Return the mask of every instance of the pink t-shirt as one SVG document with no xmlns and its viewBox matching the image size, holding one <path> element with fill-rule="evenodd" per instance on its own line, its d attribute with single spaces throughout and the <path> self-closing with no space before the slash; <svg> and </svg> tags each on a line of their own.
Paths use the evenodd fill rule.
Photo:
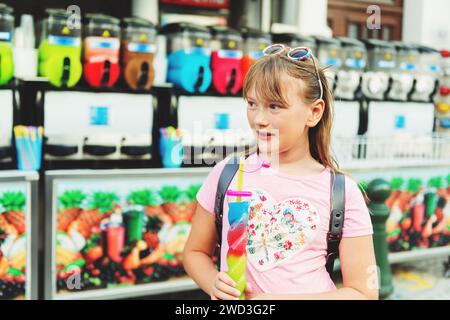
<svg viewBox="0 0 450 320">
<path fill-rule="evenodd" d="M 294 294 L 328 292 L 336 289 L 325 267 L 327 247 L 326 235 L 329 229 L 330 209 L 330 169 L 328 168 L 318 175 L 312 176 L 295 176 L 284 174 L 273 169 L 261 167 L 262 161 L 256 153 L 246 159 L 243 182 L 243 190 L 252 192 L 249 210 L 247 250 L 247 280 L 252 286 L 255 293 Z M 346 207 L 343 231 L 343 237 L 355 237 L 371 235 L 373 231 L 370 217 L 362 194 L 354 181 L 346 176 Z M 197 195 L 197 199 L 201 206 L 213 214 L 215 197 L 219 177 L 228 159 L 227 158 L 216 165 L 209 174 Z M 228 251 L 227 236 L 229 225 L 227 217 L 229 204 L 224 200 L 224 216 L 222 234 L 221 271 L 227 272 L 226 256 Z M 236 174 L 228 189 L 237 190 L 237 176 Z"/>
</svg>

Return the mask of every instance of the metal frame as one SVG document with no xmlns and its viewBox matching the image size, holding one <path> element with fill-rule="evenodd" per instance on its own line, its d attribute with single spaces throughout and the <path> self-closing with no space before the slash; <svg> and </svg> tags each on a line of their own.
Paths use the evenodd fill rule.
<svg viewBox="0 0 450 320">
<path fill-rule="evenodd" d="M 0 173 L 0 182 L 4 183 L 11 182 L 23 182 L 27 183 L 26 193 L 27 197 L 26 220 L 27 246 L 26 282 L 25 293 L 25 299 L 30 300 L 36 300 L 38 297 L 38 271 L 39 266 L 38 261 L 39 235 L 38 193 L 38 186 L 39 174 L 34 171 L 4 171 Z"/>
<path fill-rule="evenodd" d="M 419 167 L 444 166 L 450 167 L 450 137 L 438 134 L 412 136 L 409 141 L 402 141 L 401 146 L 391 137 L 371 137 L 367 136 L 343 137 L 336 137 L 332 142 L 332 148 L 338 160 L 344 167 L 353 168 L 359 170 L 369 170 L 373 168 L 387 169 L 392 168 Z"/>
<path fill-rule="evenodd" d="M 71 179 L 76 178 L 96 181 L 100 178 L 111 179 L 117 180 L 123 178 L 130 179 L 137 178 L 141 179 L 164 178 L 171 176 L 181 179 L 188 179 L 192 177 L 206 176 L 211 168 L 184 168 L 182 169 L 144 169 L 116 170 L 58 170 L 45 172 L 46 195 L 45 210 L 45 244 L 44 299 L 62 299 L 66 300 L 83 299 L 119 299 L 190 290 L 198 288 L 192 280 L 188 278 L 184 279 L 171 280 L 122 288 L 102 289 L 88 291 L 80 293 L 60 294 L 57 293 L 55 280 L 56 272 L 55 260 L 56 256 L 56 249 L 54 245 L 56 237 L 56 198 L 54 192 L 58 180 Z"/>
</svg>

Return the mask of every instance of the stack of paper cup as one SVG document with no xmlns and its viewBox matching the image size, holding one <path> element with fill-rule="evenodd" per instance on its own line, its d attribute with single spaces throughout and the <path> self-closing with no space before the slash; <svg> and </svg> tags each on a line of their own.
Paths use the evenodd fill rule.
<svg viewBox="0 0 450 320">
<path fill-rule="evenodd" d="M 14 65 L 15 65 L 14 76 L 17 78 L 27 79 L 36 77 L 37 73 L 37 64 L 38 60 L 37 51 L 35 48 L 35 40 L 33 23 L 33 16 L 25 14 L 21 16 L 21 25 L 15 29 L 13 53 Z"/>
</svg>

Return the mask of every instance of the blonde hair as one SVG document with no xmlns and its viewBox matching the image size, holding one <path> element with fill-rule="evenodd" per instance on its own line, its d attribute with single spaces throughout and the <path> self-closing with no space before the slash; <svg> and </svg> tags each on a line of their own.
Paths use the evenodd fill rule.
<svg viewBox="0 0 450 320">
<path fill-rule="evenodd" d="M 335 171 L 339 171 L 337 161 L 332 157 L 330 148 L 331 140 L 331 132 L 333 120 L 333 104 L 334 98 L 325 75 L 325 69 L 318 66 L 317 60 L 313 61 L 314 57 L 310 58 L 305 61 L 294 61 L 290 59 L 284 54 L 278 54 L 274 55 L 268 55 L 261 58 L 252 65 L 245 79 L 243 87 L 243 97 L 247 100 L 249 92 L 254 89 L 257 98 L 266 101 L 275 101 L 287 104 L 282 88 L 283 77 L 287 75 L 303 81 L 302 98 L 309 105 L 321 97 L 321 89 L 316 75 L 319 74 L 323 89 L 323 94 L 322 98 L 325 104 L 324 112 L 320 121 L 315 127 L 309 128 L 308 135 L 311 156 L 323 165 L 329 167 Z M 257 147 L 248 151 L 247 155 L 257 152 Z"/>
</svg>

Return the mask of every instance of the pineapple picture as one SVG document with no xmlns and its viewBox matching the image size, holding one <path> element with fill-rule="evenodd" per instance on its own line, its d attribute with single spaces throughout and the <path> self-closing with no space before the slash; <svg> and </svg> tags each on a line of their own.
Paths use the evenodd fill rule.
<svg viewBox="0 0 450 320">
<path fill-rule="evenodd" d="M 187 221 L 191 222 L 194 214 L 197 207 L 197 199 L 196 201 L 197 194 L 201 187 L 201 184 L 192 184 L 194 185 L 190 185 L 185 192 L 187 196 L 189 202 L 190 210 L 190 216 L 188 220 Z"/>
<path fill-rule="evenodd" d="M 59 208 L 57 216 L 57 230 L 62 231 L 67 231 L 68 226 L 77 218 L 81 211 L 81 203 L 85 200 L 86 196 L 82 191 L 78 190 L 70 190 L 65 192 L 60 196 L 58 198 L 59 204 Z"/>
<path fill-rule="evenodd" d="M 26 230 L 25 221 L 25 214 L 24 210 L 26 203 L 26 198 L 24 192 L 5 192 L 0 198 L 0 203 L 5 211 L 3 214 L 4 218 L 6 218 L 7 222 L 13 226 L 17 231 L 19 235 L 24 234 Z"/>
<path fill-rule="evenodd" d="M 150 189 L 144 189 L 131 192 L 127 198 L 127 203 L 134 205 L 139 205 L 143 207 L 147 218 L 146 226 L 146 230 L 143 237 L 146 242 L 148 247 L 153 249 L 157 247 L 159 243 L 159 233 L 164 225 L 166 228 L 172 225 L 172 218 L 167 214 L 165 212 L 162 206 L 163 201 L 160 195 L 156 192 Z"/>
<path fill-rule="evenodd" d="M 77 219 L 72 222 L 71 225 L 73 227 L 84 236 L 87 240 L 90 236 L 94 227 L 99 227 L 102 220 L 110 217 L 113 212 L 119 207 L 118 202 L 119 202 L 119 198 L 117 194 L 112 192 L 94 192 L 89 202 L 87 209 L 83 209 L 78 216 Z M 71 228 L 69 225 L 69 229 Z"/>
<path fill-rule="evenodd" d="M 160 190 L 160 194 L 164 202 L 163 207 L 165 211 L 172 219 L 175 224 L 182 221 L 191 222 L 196 209 L 197 204 L 196 199 L 196 195 L 201 185 L 192 185 L 184 191 L 181 191 L 178 187 L 174 186 L 165 186 Z"/>
<path fill-rule="evenodd" d="M 145 212 L 147 216 L 159 215 L 164 213 L 162 206 L 162 200 L 160 196 L 155 192 L 149 189 L 141 189 L 143 190 L 132 191 L 127 197 L 127 203 L 134 205 L 140 205 L 145 208 Z"/>
<path fill-rule="evenodd" d="M 156 216 L 164 223 L 172 224 L 171 218 L 166 214 L 164 210 L 162 205 L 163 201 L 159 194 L 153 190 L 147 189 L 142 190 L 133 191 L 129 194 L 127 198 L 127 202 L 132 205 L 139 205 L 144 207 L 144 210 L 147 217 L 152 217 Z"/>
<path fill-rule="evenodd" d="M 158 192 L 162 198 L 164 203 L 163 205 L 164 211 L 171 217 L 173 224 L 183 220 L 189 216 L 190 209 L 188 205 L 188 200 L 186 195 L 176 186 L 165 186 Z"/>
</svg>

